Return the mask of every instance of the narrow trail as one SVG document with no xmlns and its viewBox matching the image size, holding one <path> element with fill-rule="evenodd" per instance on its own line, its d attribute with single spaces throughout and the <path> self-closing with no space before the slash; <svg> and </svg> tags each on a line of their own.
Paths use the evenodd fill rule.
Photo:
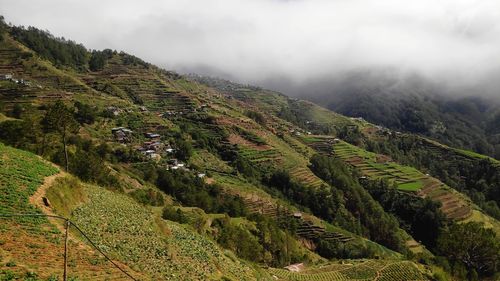
<svg viewBox="0 0 500 281">
<path fill-rule="evenodd" d="M 50 207 L 44 204 L 43 199 L 46 195 L 47 190 L 51 187 L 58 178 L 62 178 L 68 175 L 66 172 L 64 172 L 58 167 L 60 171 L 56 174 L 46 177 L 45 178 L 43 184 L 39 186 L 37 190 L 29 199 L 29 203 L 35 206 L 39 209 L 46 215 L 57 215 Z M 62 233 L 64 233 L 64 226 L 61 221 L 54 218 L 49 217 L 48 220 Z"/>
<path fill-rule="evenodd" d="M 54 184 L 57 179 L 69 176 L 68 172 L 64 172 L 60 167 L 53 165 L 60 170 L 59 172 L 53 175 L 44 178 L 43 184 L 39 186 L 35 193 L 29 197 L 29 203 L 41 210 L 46 215 L 58 216 L 57 215 L 50 206 L 46 206 L 43 200 L 44 197 L 46 197 L 47 191 Z M 91 254 L 97 254 L 96 250 L 85 243 L 80 238 L 75 236 L 70 230 L 68 233 L 68 240 L 74 243 L 78 252 L 85 251 Z M 47 217 L 50 223 L 58 229 L 61 233 L 65 233 L 65 226 L 64 221 L 51 217 Z M 144 279 L 142 275 L 125 264 L 119 261 L 114 260 L 119 266 L 135 276 Z M 109 280 L 130 280 L 129 278 L 124 276 L 120 272 L 116 272 L 111 274 L 104 279 Z M 112 270 L 115 271 L 114 267 Z"/>
</svg>

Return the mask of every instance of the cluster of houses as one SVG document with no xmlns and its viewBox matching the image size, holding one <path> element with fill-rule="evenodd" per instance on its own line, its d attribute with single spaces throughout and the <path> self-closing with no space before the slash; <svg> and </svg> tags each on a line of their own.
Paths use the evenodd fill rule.
<svg viewBox="0 0 500 281">
<path fill-rule="evenodd" d="M 14 82 L 14 83 L 23 85 L 27 86 L 31 86 L 31 82 L 27 81 L 28 80 L 14 78 L 12 74 L 2 74 L 4 75 L 0 75 L 0 80 L 9 81 Z"/>
<path fill-rule="evenodd" d="M 177 159 L 176 158 L 172 158 L 167 161 L 168 164 L 167 169 L 176 170 L 183 170 L 187 171 L 189 170 L 184 163 L 183 163 Z"/>
<path fill-rule="evenodd" d="M 184 115 L 189 113 L 198 112 L 203 112 L 208 110 L 209 106 L 208 104 L 203 104 L 196 108 L 190 109 L 186 109 L 178 111 L 169 110 L 160 115 L 161 117 L 166 118 Z"/>
<path fill-rule="evenodd" d="M 160 141 L 161 135 L 154 133 L 145 133 L 145 137 L 149 140 L 144 142 L 141 146 L 137 147 L 137 150 L 150 159 L 157 161 L 161 160 L 161 153 L 164 151 L 168 153 L 173 153 L 174 150 L 169 146 L 167 147 Z"/>
</svg>

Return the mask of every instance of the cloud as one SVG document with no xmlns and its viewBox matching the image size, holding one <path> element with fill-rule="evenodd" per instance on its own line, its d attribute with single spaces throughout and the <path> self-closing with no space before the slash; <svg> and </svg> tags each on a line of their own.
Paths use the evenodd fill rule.
<svg viewBox="0 0 500 281">
<path fill-rule="evenodd" d="M 301 83 L 312 79 L 360 69 L 394 68 L 410 72 L 416 72 L 429 77 L 473 85 L 494 77 L 500 68 L 500 2 L 496 0 L 303 0 L 168 0 L 122 1 L 30 0 L 0 0 L 1 12 L 13 24 L 30 25 L 49 30 L 55 35 L 70 38 L 96 49 L 109 48 L 124 50 L 168 69 L 216 74 L 244 82 L 264 83 L 268 80 Z"/>
</svg>

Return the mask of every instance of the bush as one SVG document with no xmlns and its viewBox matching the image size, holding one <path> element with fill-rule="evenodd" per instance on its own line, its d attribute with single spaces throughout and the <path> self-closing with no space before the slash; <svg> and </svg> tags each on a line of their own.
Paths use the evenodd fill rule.
<svg viewBox="0 0 500 281">
<path fill-rule="evenodd" d="M 154 206 L 162 206 L 164 203 L 164 199 L 162 193 L 156 190 L 152 189 L 140 189 L 132 192 L 129 194 L 137 201 L 142 204 Z"/>
<path fill-rule="evenodd" d="M 182 224 L 187 223 L 189 221 L 185 214 L 180 208 L 176 208 L 172 206 L 167 206 L 163 209 L 162 218 L 164 219 L 174 221 Z"/>
<path fill-rule="evenodd" d="M 232 216 L 243 216 L 247 213 L 241 198 L 223 193 L 222 188 L 216 185 L 208 185 L 201 179 L 189 173 L 181 171 L 172 171 L 158 170 L 157 188 L 171 195 L 185 206 L 194 207 L 198 207 L 209 213 L 227 213 Z"/>
<path fill-rule="evenodd" d="M 93 124 L 95 121 L 97 117 L 97 111 L 98 113 L 97 107 L 93 107 L 87 104 L 83 104 L 83 103 L 77 101 L 74 105 L 76 109 L 76 111 L 74 114 L 76 120 L 81 124 Z"/>
<path fill-rule="evenodd" d="M 266 121 L 264 116 L 262 113 L 249 110 L 245 112 L 245 115 L 250 118 L 257 122 L 257 123 L 261 125 L 265 125 Z"/>
</svg>

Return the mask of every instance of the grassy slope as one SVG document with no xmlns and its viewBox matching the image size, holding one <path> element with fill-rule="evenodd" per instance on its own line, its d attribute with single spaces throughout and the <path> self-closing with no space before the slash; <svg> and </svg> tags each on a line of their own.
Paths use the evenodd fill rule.
<svg viewBox="0 0 500 281">
<path fill-rule="evenodd" d="M 155 114 L 171 108 L 179 110 L 186 106 L 191 107 L 204 103 L 209 103 L 209 113 L 219 120 L 230 120 L 223 126 L 227 129 L 244 124 L 244 128 L 264 139 L 278 156 L 270 162 L 275 165 L 285 163 L 285 169 L 297 168 L 297 172 L 291 175 L 313 187 L 322 181 L 313 175 L 307 167 L 309 158 L 312 154 L 312 150 L 299 142 L 288 133 L 288 129 L 300 129 L 296 126 L 274 116 L 283 104 L 297 102 L 309 112 L 306 118 L 334 126 L 341 124 L 353 124 L 354 121 L 310 103 L 291 100 L 281 95 L 276 95 L 271 92 L 248 93 L 247 97 L 251 97 L 244 102 L 223 97 L 217 92 L 205 86 L 170 75 L 153 67 L 148 69 L 138 66 L 124 66 L 119 57 L 115 56 L 102 72 L 83 74 L 70 71 L 62 71 L 35 57 L 21 62 L 22 67 L 14 73 L 32 81 L 41 88 L 29 88 L 20 90 L 34 94 L 29 98 L 2 93 L 3 97 L 13 101 L 19 101 L 27 106 L 50 102 L 60 97 L 64 97 L 69 101 L 80 100 L 98 106 L 100 110 L 110 105 L 133 110 L 125 116 L 136 115 L 142 119 L 138 129 L 162 126 L 175 129 L 176 125 L 168 119 L 160 118 Z M 240 184 L 237 178 L 223 173 L 214 174 L 216 181 L 235 192 L 244 194 L 248 193 L 263 198 L 270 198 L 270 196 L 251 183 Z M 96 139 L 111 139 L 109 131 L 121 118 L 110 122 L 99 119 L 96 125 L 85 127 L 81 133 Z M 271 121 L 265 125 L 260 125 L 244 116 L 244 111 L 249 108 L 263 111 Z M 140 97 L 151 111 L 143 114 L 132 101 L 127 91 Z M 112 207 L 115 199 L 111 199 L 110 193 L 100 195 L 96 193 L 102 205 Z M 8 40 L 9 48 L 24 49 L 18 44 Z M 181 236 L 187 233 L 192 235 L 191 230 L 183 230 L 171 225 L 170 227 L 178 229 Z M 12 64 L 12 59 L 0 58 L 0 64 Z M 252 146 L 241 145 L 240 150 L 252 150 Z M 199 273 L 209 275 L 215 272 L 210 269 Z M 82 210 L 91 210 L 95 207 L 83 205 Z M 280 138 L 275 135 L 279 132 L 285 132 L 284 137 Z M 328 225 L 318 219 L 313 218 L 320 224 Z M 106 88 L 102 91 L 101 84 L 106 84 Z M 385 256 L 384 251 L 382 246 L 381 256 Z M 89 194 L 95 191 L 91 187 Z"/>
<path fill-rule="evenodd" d="M 25 278 L 32 277 L 45 278 L 62 275 L 62 255 L 64 247 L 63 235 L 54 224 L 42 217 L 17 217 L 13 218 L 1 218 L 0 237 L 0 280 L 12 280 L 8 278 Z M 57 168 L 39 158 L 31 153 L 11 148 L 0 143 L 0 213 L 42 213 L 38 209 L 30 204 L 28 199 L 43 182 L 45 177 L 58 172 Z M 113 279 L 120 280 L 125 277 L 87 246 L 78 241 L 69 240 L 69 277 L 79 277 L 82 280 L 98 280 Z"/>
<path fill-rule="evenodd" d="M 264 280 L 266 275 L 245 264 L 219 248 L 216 244 L 188 227 L 162 220 L 145 207 L 140 205 L 126 195 L 115 193 L 100 187 L 82 184 L 72 177 L 58 179 L 48 192 L 48 197 L 57 212 L 69 217 L 96 242 L 98 246 L 118 260 L 125 262 L 137 271 L 145 274 L 155 280 L 213 280 L 226 276 L 235 280 L 257 280 L 257 275 Z M 60 274 L 61 268 L 62 234 L 45 219 L 16 218 L 7 220 L 2 225 L 0 236 L 2 242 L 0 276 L 10 271 L 20 276 L 24 276 L 25 272 L 35 272 L 41 277 Z M 0 182 L 2 207 L 1 212 L 38 213 L 37 209 L 28 203 L 28 199 L 43 181 L 44 177 L 57 172 L 56 168 L 30 153 L 8 147 L 0 143 Z M 84 250 L 79 251 L 79 257 L 73 256 L 70 274 L 85 279 L 99 280 L 119 274 L 100 257 Z M 75 247 L 82 247 L 73 242 Z"/>
<path fill-rule="evenodd" d="M 95 186 L 89 186 L 85 188 L 85 192 L 89 197 L 89 201 L 75 209 L 73 216 L 73 220 L 80 225 L 82 229 L 95 239 L 100 247 L 106 249 L 118 258 L 130 264 L 134 269 L 146 273 L 154 279 L 175 280 L 206 280 L 217 279 L 224 276 L 234 279 L 245 280 L 255 280 L 253 269 L 239 261 L 228 256 L 213 242 L 206 238 L 199 235 L 193 230 L 172 222 L 162 220 L 154 215 L 152 211 L 138 204 L 130 198 L 124 195 L 111 192 Z"/>
</svg>

